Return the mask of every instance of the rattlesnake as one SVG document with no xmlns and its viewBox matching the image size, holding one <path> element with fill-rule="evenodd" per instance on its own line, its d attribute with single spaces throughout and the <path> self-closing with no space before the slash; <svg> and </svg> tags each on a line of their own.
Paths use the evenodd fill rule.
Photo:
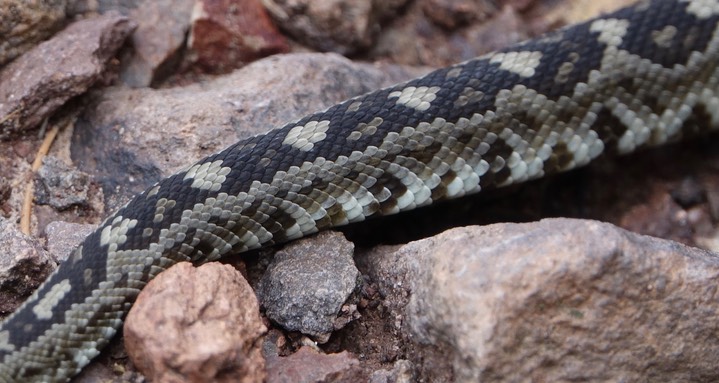
<svg viewBox="0 0 719 383">
<path fill-rule="evenodd" d="M 681 138 L 687 135 L 719 128 L 719 28 L 719 2 L 715 0 L 647 0 L 633 6 L 463 63 L 434 71 L 424 77 L 357 97 L 263 134 L 239 142 L 152 186 L 103 222 L 17 311 L 0 325 L 0 381 L 66 381 L 96 356 L 118 329 L 139 291 L 153 277 L 177 261 L 205 262 L 221 256 L 292 240 L 324 229 L 412 209 L 439 201 L 537 178 L 582 166 L 605 153 L 622 154 Z"/>
</svg>

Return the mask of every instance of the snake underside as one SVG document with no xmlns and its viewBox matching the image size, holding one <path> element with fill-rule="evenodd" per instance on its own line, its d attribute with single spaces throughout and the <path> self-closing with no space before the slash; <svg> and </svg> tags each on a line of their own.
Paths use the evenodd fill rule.
<svg viewBox="0 0 719 383">
<path fill-rule="evenodd" d="M 116 332 L 138 293 L 151 278 L 178 261 L 205 262 L 229 254 L 283 242 L 329 228 L 410 209 L 583 166 L 604 153 L 627 153 L 719 127 L 719 31 L 719 0 L 653 0 L 484 56 L 430 73 L 421 78 L 354 98 L 261 135 L 237 143 L 164 180 L 139 195 L 98 227 L 26 302 L 0 326 L 0 382 L 66 381 L 96 356 Z"/>
</svg>

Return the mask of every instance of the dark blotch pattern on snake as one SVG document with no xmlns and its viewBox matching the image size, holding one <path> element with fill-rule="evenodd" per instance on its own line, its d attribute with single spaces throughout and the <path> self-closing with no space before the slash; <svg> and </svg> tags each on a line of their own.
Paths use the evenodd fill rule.
<svg viewBox="0 0 719 383">
<path fill-rule="evenodd" d="M 605 153 L 623 154 L 719 127 L 718 29 L 719 3 L 715 0 L 653 0 L 483 56 L 396 86 L 357 97 L 264 134 L 237 143 L 164 180 L 138 196 L 99 226 L 22 307 L 0 325 L 0 382 L 66 381 L 96 356 L 116 332 L 139 291 L 154 276 L 178 261 L 206 262 L 228 254 L 284 242 L 326 229 L 376 216 L 393 214 L 447 199 L 533 179 L 582 166 Z"/>
</svg>

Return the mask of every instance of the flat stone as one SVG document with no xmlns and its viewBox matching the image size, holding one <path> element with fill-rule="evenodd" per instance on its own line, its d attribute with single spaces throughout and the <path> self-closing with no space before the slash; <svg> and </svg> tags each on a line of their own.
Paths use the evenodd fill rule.
<svg viewBox="0 0 719 383">
<path fill-rule="evenodd" d="M 0 72 L 0 140 L 22 133 L 36 127 L 69 99 L 83 93 L 102 76 L 107 64 L 133 29 L 133 24 L 126 18 L 113 13 L 75 22 L 49 40 L 37 46 L 4 68 Z"/>
</svg>

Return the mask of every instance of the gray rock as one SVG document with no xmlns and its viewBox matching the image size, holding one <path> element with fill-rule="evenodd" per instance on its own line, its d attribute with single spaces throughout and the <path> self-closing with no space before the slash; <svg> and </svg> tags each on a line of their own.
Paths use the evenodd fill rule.
<svg viewBox="0 0 719 383">
<path fill-rule="evenodd" d="M 49 156 L 44 158 L 42 165 L 38 171 L 35 193 L 35 203 L 43 205 L 48 205 L 60 211 L 68 209 L 72 207 L 79 207 L 90 208 L 89 196 L 91 179 L 89 175 L 70 167 L 55 157 Z"/>
<path fill-rule="evenodd" d="M 242 138 L 265 132 L 299 116 L 325 108 L 345 99 L 417 75 L 421 70 L 408 71 L 394 66 L 357 64 L 334 54 L 292 54 L 272 57 L 258 61 L 230 74 L 203 83 L 169 89 L 145 89 L 107 88 L 93 94 L 94 103 L 76 124 L 72 146 L 72 159 L 82 170 L 94 176 L 101 185 L 110 211 L 120 206 L 131 196 L 142 191 L 163 176 L 168 176 L 207 155 L 220 150 Z"/>
<path fill-rule="evenodd" d="M 107 64 L 133 29 L 133 25 L 127 18 L 114 14 L 79 21 L 72 24 L 49 40 L 42 43 L 5 67 L 0 73 L 0 139 L 4 139 L 36 127 L 69 99 L 83 93 L 102 76 Z"/>
<path fill-rule="evenodd" d="M 46 231 L 46 226 L 52 222 L 58 221 L 75 222 L 97 222 L 104 218 L 105 212 L 102 189 L 88 174 L 68 165 L 54 156 L 43 157 L 42 165 L 35 175 L 34 184 L 34 204 L 32 209 L 33 229 L 40 233 Z"/>
<path fill-rule="evenodd" d="M 47 242 L 47 249 L 49 252 L 58 263 L 66 260 L 77 246 L 83 242 L 85 238 L 95 230 L 98 226 L 89 224 L 81 224 L 59 221 L 54 221 L 45 226 L 45 231 Z"/>
<path fill-rule="evenodd" d="M 298 331 L 312 336 L 321 343 L 326 342 L 338 322 L 345 323 L 337 320 L 338 315 L 350 295 L 355 289 L 359 273 L 353 262 L 354 245 L 337 232 L 324 232 L 312 237 L 289 245 L 277 253 L 261 280 L 257 288 L 257 294 L 268 318 L 290 331 Z"/>
<path fill-rule="evenodd" d="M 566 219 L 550 219 L 528 224 L 501 224 L 453 229 L 437 236 L 406 245 L 397 251 L 383 254 L 379 251 L 364 260 L 384 295 L 390 297 L 386 302 L 402 321 L 403 332 L 415 343 L 410 359 L 423 370 L 425 379 L 433 381 L 431 374 L 449 374 L 459 381 L 716 381 L 719 377 L 715 364 L 719 349 L 715 335 L 719 329 L 719 303 L 714 299 L 719 268 L 719 255 L 672 242 L 634 234 L 604 223 Z M 445 371 L 427 371 L 421 364 L 443 359 L 450 362 Z"/>
<path fill-rule="evenodd" d="M 0 67 L 24 53 L 40 42 L 44 40 L 62 27 L 65 17 L 66 0 L 0 0 Z"/>
<path fill-rule="evenodd" d="M 18 226 L 12 222 L 0 216 L 0 314 L 6 314 L 14 311 L 25 298 L 30 295 L 51 272 L 56 267 L 52 259 L 37 241 L 21 233 Z"/>
</svg>

